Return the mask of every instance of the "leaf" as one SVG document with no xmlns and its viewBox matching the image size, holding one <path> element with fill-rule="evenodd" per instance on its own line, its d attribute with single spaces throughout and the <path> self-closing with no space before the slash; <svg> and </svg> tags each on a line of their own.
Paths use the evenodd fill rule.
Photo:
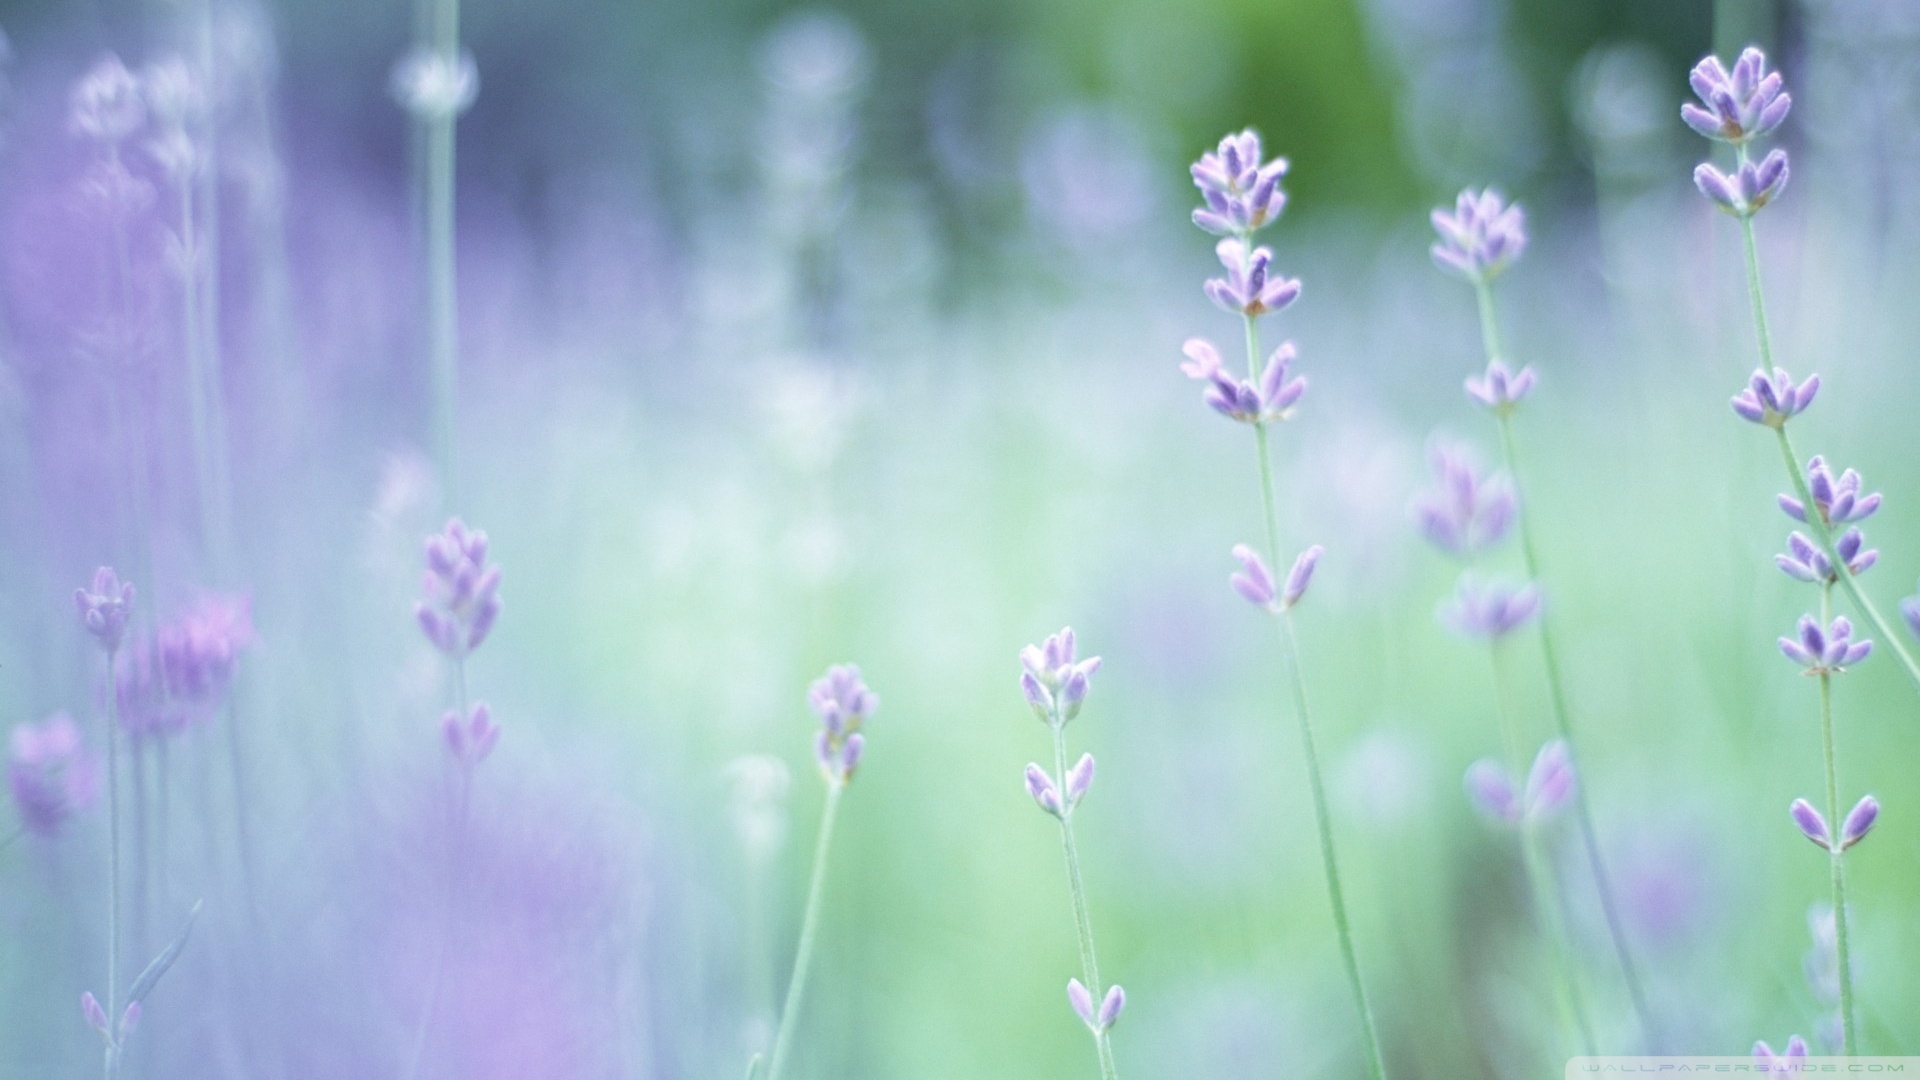
<svg viewBox="0 0 1920 1080">
<path fill-rule="evenodd" d="M 763 1056 L 756 1052 L 751 1058 L 748 1064 L 745 1080 L 753 1080 L 759 1072 L 763 1061 Z"/>
<path fill-rule="evenodd" d="M 133 983 L 128 999 L 129 1006 L 141 1003 L 176 960 L 187 942 L 203 902 L 196 901 L 177 937 L 159 954 L 152 960 Z"/>
</svg>

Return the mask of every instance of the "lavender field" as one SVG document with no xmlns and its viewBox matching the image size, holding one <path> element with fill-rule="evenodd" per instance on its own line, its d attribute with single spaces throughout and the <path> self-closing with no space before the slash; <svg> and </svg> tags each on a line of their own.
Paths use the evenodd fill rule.
<svg viewBox="0 0 1920 1080">
<path fill-rule="evenodd" d="M 1061 1077 L 1534 1080 L 1598 1055 L 1722 1055 L 1785 1071 L 1804 1058 L 1920 1055 L 1920 17 L 1911 0 L 1390 0 L 661 4 L 202 0 L 13 0 L 0 7 L 0 699 L 8 785 L 0 819 L 0 1080 L 1056 1080 Z"/>
</svg>

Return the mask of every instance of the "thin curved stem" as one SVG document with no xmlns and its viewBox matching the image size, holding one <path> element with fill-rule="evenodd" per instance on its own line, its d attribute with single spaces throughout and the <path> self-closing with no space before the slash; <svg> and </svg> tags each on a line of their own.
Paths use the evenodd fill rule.
<svg viewBox="0 0 1920 1080">
<path fill-rule="evenodd" d="M 1825 776 L 1827 813 L 1835 831 L 1829 848 L 1832 901 L 1834 912 L 1838 976 L 1840 990 L 1844 1053 L 1851 1056 L 1858 1052 L 1855 1026 L 1842 848 L 1839 838 L 1839 829 L 1842 822 L 1837 780 L 1837 759 L 1831 699 L 1831 675 L 1823 670 L 1819 676 L 1822 742 Z M 1821 589 L 1821 627 L 1829 626 L 1831 583 Z"/>
<path fill-rule="evenodd" d="M 119 769 L 117 690 L 114 683 L 116 649 L 107 649 L 107 663 L 107 728 L 106 732 L 109 842 L 108 951 L 105 1013 L 109 1027 L 104 1054 L 103 1073 L 107 1080 L 112 1080 L 118 1073 L 120 1048 L 118 1041 L 119 1006 L 120 902 L 121 894 L 118 773 Z"/>
<path fill-rule="evenodd" d="M 829 781 L 821 825 L 816 845 L 808 893 L 795 960 L 766 1074 L 767 1080 L 779 1080 L 790 1052 L 791 1042 L 799 1017 L 816 940 L 831 842 L 845 781 Z"/>
<path fill-rule="evenodd" d="M 1071 818 L 1073 813 L 1072 805 L 1063 805 L 1058 816 L 1084 982 L 1096 1002 L 1102 999 L 1107 989 L 1100 977 L 1092 925 Z M 1064 722 L 1057 714 L 1048 722 L 1053 736 L 1055 775 L 1064 779 L 1068 769 Z M 1101 1074 L 1104 1080 L 1117 1080 L 1117 1071 L 1107 1031 L 1094 1031 L 1093 1035 Z"/>
</svg>

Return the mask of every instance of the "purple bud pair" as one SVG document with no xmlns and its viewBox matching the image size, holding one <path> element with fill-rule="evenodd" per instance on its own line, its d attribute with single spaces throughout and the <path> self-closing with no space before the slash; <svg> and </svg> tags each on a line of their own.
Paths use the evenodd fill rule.
<svg viewBox="0 0 1920 1080">
<path fill-rule="evenodd" d="M 856 664 L 835 664 L 809 686 L 808 703 L 820 720 L 821 728 L 815 739 L 816 761 L 829 783 L 844 784 L 851 778 L 860 761 L 864 748 L 864 736 L 859 729 L 867 719 L 877 711 L 879 699 L 864 682 Z"/>
<path fill-rule="evenodd" d="M 1531 366 L 1525 366 L 1516 374 L 1500 359 L 1492 359 L 1483 376 L 1469 376 L 1465 381 L 1465 391 L 1471 399 L 1500 414 L 1509 413 L 1534 387 L 1536 376 Z"/>
<path fill-rule="evenodd" d="M 1697 189 L 1723 210 L 1737 217 L 1750 217 L 1775 199 L 1784 189 L 1789 178 L 1789 159 L 1785 150 L 1773 149 L 1760 162 L 1742 161 L 1730 175 L 1710 163 L 1703 162 L 1696 167 L 1693 175 Z"/>
<path fill-rule="evenodd" d="M 1795 531 L 1788 536 L 1788 552 L 1776 555 L 1776 563 L 1783 572 L 1798 580 L 1814 583 L 1832 583 L 1837 581 L 1831 560 L 1802 533 Z M 1879 552 L 1874 549 L 1862 550 L 1864 539 L 1858 527 L 1850 527 L 1835 543 L 1836 552 L 1843 561 L 1849 573 L 1856 576 L 1876 564 Z"/>
<path fill-rule="evenodd" d="M 1473 574 L 1463 575 L 1454 596 L 1442 604 L 1438 614 L 1441 623 L 1461 636 L 1495 642 L 1539 615 L 1542 601 L 1538 588 L 1532 584 L 1514 585 L 1480 579 Z"/>
<path fill-rule="evenodd" d="M 1019 653 L 1022 666 L 1021 686 L 1024 696 L 1039 718 L 1048 723 L 1066 723 L 1077 716 L 1090 689 L 1090 680 L 1101 664 L 1100 656 L 1076 659 L 1077 644 L 1072 629 L 1068 627 L 1045 639 L 1041 645 L 1028 645 Z"/>
<path fill-rule="evenodd" d="M 1503 476 L 1482 474 L 1466 447 L 1435 441 L 1429 455 L 1437 486 L 1416 498 L 1411 509 L 1415 525 L 1429 542 L 1449 553 L 1468 559 L 1502 541 L 1513 523 L 1517 505 L 1512 485 Z"/>
<path fill-rule="evenodd" d="M 845 783 L 850 779 L 858 766 L 864 750 L 864 735 L 857 732 L 848 735 L 843 739 L 835 740 L 823 731 L 816 736 L 815 747 L 816 761 L 828 782 Z"/>
<path fill-rule="evenodd" d="M 498 740 L 501 729 L 492 721 L 489 707 L 482 702 L 474 704 L 464 721 L 457 711 L 449 710 L 443 714 L 441 721 L 443 741 L 453 761 L 462 769 L 470 770 L 488 757 Z"/>
<path fill-rule="evenodd" d="M 1789 659 L 1804 666 L 1808 675 L 1838 674 L 1867 657 L 1873 648 L 1871 640 L 1851 641 L 1853 628 L 1849 620 L 1842 616 L 1834 618 L 1824 631 L 1812 615 L 1803 615 L 1798 624 L 1796 638 L 1783 637 L 1779 639 L 1779 648 Z"/>
<path fill-rule="evenodd" d="M 1848 468 L 1836 479 L 1822 456 L 1814 456 L 1808 463 L 1806 481 L 1817 511 L 1822 521 L 1831 526 L 1864 520 L 1877 511 L 1883 500 L 1879 493 L 1861 494 L 1862 479 L 1856 471 Z M 1779 505 L 1787 515 L 1799 521 L 1807 521 L 1807 509 L 1798 498 L 1782 493 L 1778 498 Z"/>
<path fill-rule="evenodd" d="M 1544 745 L 1537 755 L 1522 791 L 1505 768 L 1489 758 L 1473 763 L 1466 773 L 1465 784 L 1469 800 L 1483 813 L 1494 820 L 1510 824 L 1537 824 L 1551 819 L 1569 804 L 1577 788 L 1577 778 L 1568 744 L 1563 740 L 1556 739 Z"/>
<path fill-rule="evenodd" d="M 1849 812 L 1843 822 L 1837 844 L 1838 851 L 1845 851 L 1864 838 L 1876 822 L 1880 808 L 1876 799 L 1870 795 L 1862 798 Z M 1823 849 L 1834 850 L 1836 842 L 1832 837 L 1825 818 L 1806 799 L 1795 799 L 1790 807 L 1790 813 L 1796 824 L 1807 838 Z"/>
<path fill-rule="evenodd" d="M 1194 181 L 1206 204 L 1193 212 L 1192 219 L 1202 229 L 1220 236 L 1246 236 L 1279 218 L 1287 197 L 1279 185 L 1289 166 L 1284 157 L 1262 163 L 1259 136 L 1249 129 L 1222 139 L 1215 151 L 1204 154 L 1190 169 Z"/>
<path fill-rule="evenodd" d="M 1804 1060 L 1808 1054 L 1808 1045 L 1799 1035 L 1793 1035 L 1783 1052 L 1776 1054 L 1765 1040 L 1756 1042 L 1751 1054 L 1766 1072 L 1798 1073 L 1804 1068 Z"/>
<path fill-rule="evenodd" d="M 1443 270 L 1473 282 L 1490 281 L 1522 254 L 1528 242 L 1524 213 L 1518 204 L 1508 204 L 1496 190 L 1490 188 L 1477 192 L 1467 188 L 1458 195 L 1454 210 L 1450 213 L 1443 208 L 1432 211 L 1431 220 L 1439 238 L 1430 249 L 1434 262 Z"/>
<path fill-rule="evenodd" d="M 1300 281 L 1275 275 L 1271 271 L 1272 251 L 1265 247 L 1251 247 L 1239 238 L 1227 238 L 1216 244 L 1216 252 L 1227 273 L 1225 277 L 1208 279 L 1204 284 L 1205 293 L 1223 310 L 1255 317 L 1281 310 L 1297 299 L 1301 289 Z"/>
<path fill-rule="evenodd" d="M 1682 120 L 1703 137 L 1738 145 L 1771 133 L 1783 122 L 1793 103 L 1778 72 L 1767 72 L 1765 55 L 1757 48 L 1750 46 L 1742 52 L 1730 72 L 1715 55 L 1706 57 L 1693 68 L 1690 77 L 1691 86 L 1705 108 L 1687 102 L 1681 109 Z"/>
<path fill-rule="evenodd" d="M 123 638 L 135 597 L 135 589 L 131 583 L 122 583 L 112 568 L 103 566 L 95 571 L 90 587 L 77 589 L 74 595 L 75 604 L 83 629 L 97 640 L 103 649 L 111 653 L 118 649 Z"/>
<path fill-rule="evenodd" d="M 1095 774 L 1095 760 L 1091 754 L 1083 754 L 1079 761 L 1067 771 L 1064 794 L 1059 790 L 1050 776 L 1036 763 L 1030 763 L 1026 768 L 1025 779 L 1028 792 L 1043 810 L 1056 817 L 1068 817 L 1089 790 Z"/>
<path fill-rule="evenodd" d="M 1305 376 L 1288 379 L 1289 368 L 1298 353 L 1292 342 L 1285 342 L 1271 354 L 1258 382 L 1236 379 L 1225 370 L 1216 347 L 1205 338 L 1192 338 L 1184 344 L 1183 351 L 1189 359 L 1179 367 L 1188 377 L 1209 383 L 1202 400 L 1224 416 L 1246 423 L 1261 423 L 1282 421 L 1289 418 L 1308 386 Z"/>
<path fill-rule="evenodd" d="M 104 1042 L 116 1046 L 122 1044 L 138 1026 L 142 1013 L 142 1006 L 138 1001 L 130 1002 L 122 1012 L 117 1034 L 110 1030 L 105 1010 L 91 992 L 83 992 L 81 1003 L 83 1016 Z"/>
<path fill-rule="evenodd" d="M 1776 367 L 1770 376 L 1763 370 L 1756 370 L 1750 378 L 1749 385 L 1731 400 L 1732 407 L 1737 414 L 1749 421 L 1771 427 L 1779 427 L 1788 419 L 1809 407 L 1820 389 L 1820 377 L 1816 373 L 1796 386 L 1788 372 Z"/>
<path fill-rule="evenodd" d="M 1117 984 L 1111 987 L 1096 1008 L 1091 992 L 1076 978 L 1068 981 L 1067 993 L 1071 1006 L 1091 1031 L 1097 1035 L 1111 1028 L 1125 1007 L 1126 997 L 1124 990 Z"/>
<path fill-rule="evenodd" d="M 1242 543 L 1232 549 L 1232 556 L 1240 561 L 1242 569 L 1230 576 L 1229 583 L 1240 596 L 1257 606 L 1276 612 L 1290 610 L 1303 597 L 1324 550 L 1321 545 L 1313 545 L 1298 555 L 1290 570 L 1283 587 L 1276 589 L 1275 580 L 1258 553 Z"/>
</svg>

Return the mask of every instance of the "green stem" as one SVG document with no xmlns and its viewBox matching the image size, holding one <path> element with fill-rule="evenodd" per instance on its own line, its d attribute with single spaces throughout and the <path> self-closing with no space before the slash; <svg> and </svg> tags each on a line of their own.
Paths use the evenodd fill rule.
<svg viewBox="0 0 1920 1080">
<path fill-rule="evenodd" d="M 454 216 L 455 188 L 455 110 L 447 109 L 426 121 L 426 245 L 429 348 L 434 388 L 434 430 L 447 503 L 458 505 L 456 402 L 458 357 Z M 459 63 L 459 0 L 432 0 L 430 44 L 439 58 L 453 70 Z"/>
<path fill-rule="evenodd" d="M 796 955 L 766 1076 L 768 1080 L 779 1080 L 790 1051 L 791 1042 L 798 1019 L 816 940 L 831 842 L 841 798 L 845 789 L 845 780 L 830 780 L 819 834 L 817 839 L 811 876 Z"/>
<path fill-rule="evenodd" d="M 1574 810 L 1583 846 L 1613 950 L 1645 1039 L 1651 1044 L 1660 1041 L 1627 938 L 1594 825 L 1585 783 L 1576 785 Z M 1519 507 L 1518 534 L 1527 578 L 1537 584 L 1541 576 L 1531 525 L 1531 508 L 1525 497 L 1519 470 L 1519 457 L 1509 410 L 1496 409 L 1505 463 Z M 1553 721 L 1558 735 L 1565 741 L 1577 769 L 1582 760 L 1577 748 L 1555 642 L 1548 618 L 1543 614 L 1537 623 Z M 1490 285 L 1483 280 L 1475 283 L 1484 349 L 1490 361 L 1503 359 L 1498 321 Z"/>
<path fill-rule="evenodd" d="M 1833 834 L 1830 849 L 1831 884 L 1835 923 L 1838 977 L 1840 991 L 1844 1054 L 1851 1056 L 1857 1054 L 1843 863 L 1843 853 L 1839 840 L 1839 831 L 1842 820 L 1837 780 L 1836 749 L 1831 701 L 1831 675 L 1823 669 L 1819 675 L 1822 740 L 1826 787 L 1828 821 L 1832 823 Z M 1821 625 L 1824 630 L 1830 623 L 1830 599 L 1831 583 L 1821 590 Z"/>
<path fill-rule="evenodd" d="M 1315 822 L 1321 849 L 1324 875 L 1338 943 L 1360 1023 L 1371 1080 L 1385 1080 L 1386 1070 L 1376 1026 L 1357 956 L 1337 862 L 1335 845 L 1312 729 L 1304 678 L 1299 661 L 1298 643 L 1290 613 L 1281 613 L 1284 658 L 1293 695 L 1313 801 Z M 1266 424 L 1257 422 L 1255 429 L 1265 531 L 1270 555 L 1279 569 L 1278 514 Z M 1262 374 L 1256 323 L 1252 316 L 1244 317 L 1249 380 L 1258 385 Z"/>
<path fill-rule="evenodd" d="M 1519 825 L 1521 846 L 1529 883 L 1557 980 L 1563 990 L 1565 1009 L 1586 1056 L 1594 1056 L 1596 1045 L 1567 943 L 1567 932 L 1560 915 L 1560 898 L 1550 866 L 1540 850 L 1530 822 L 1523 817 Z M 1496 710 L 1511 773 L 1517 782 L 1525 782 L 1528 767 L 1522 742 L 1510 702 L 1500 642 L 1494 641 L 1488 651 L 1493 680 Z"/>
<path fill-rule="evenodd" d="M 1063 801 L 1059 821 L 1084 982 L 1096 1005 L 1102 1000 L 1107 989 L 1100 978 L 1091 919 L 1085 892 L 1077 846 L 1071 820 L 1073 809 Z M 1056 777 L 1065 785 L 1068 770 L 1064 720 L 1055 714 L 1049 725 L 1052 731 Z M 1117 1072 L 1107 1031 L 1093 1032 L 1100 1071 L 1104 1080 L 1116 1080 Z"/>
<path fill-rule="evenodd" d="M 118 1073 L 120 1049 L 118 1039 L 119 1006 L 120 902 L 121 890 L 119 850 L 118 739 L 117 694 L 114 681 L 116 650 L 109 648 L 107 652 L 107 679 L 106 683 L 107 725 L 106 729 L 109 845 L 108 950 L 105 1013 L 108 1025 L 103 1070 L 106 1080 L 112 1080 Z"/>
</svg>

